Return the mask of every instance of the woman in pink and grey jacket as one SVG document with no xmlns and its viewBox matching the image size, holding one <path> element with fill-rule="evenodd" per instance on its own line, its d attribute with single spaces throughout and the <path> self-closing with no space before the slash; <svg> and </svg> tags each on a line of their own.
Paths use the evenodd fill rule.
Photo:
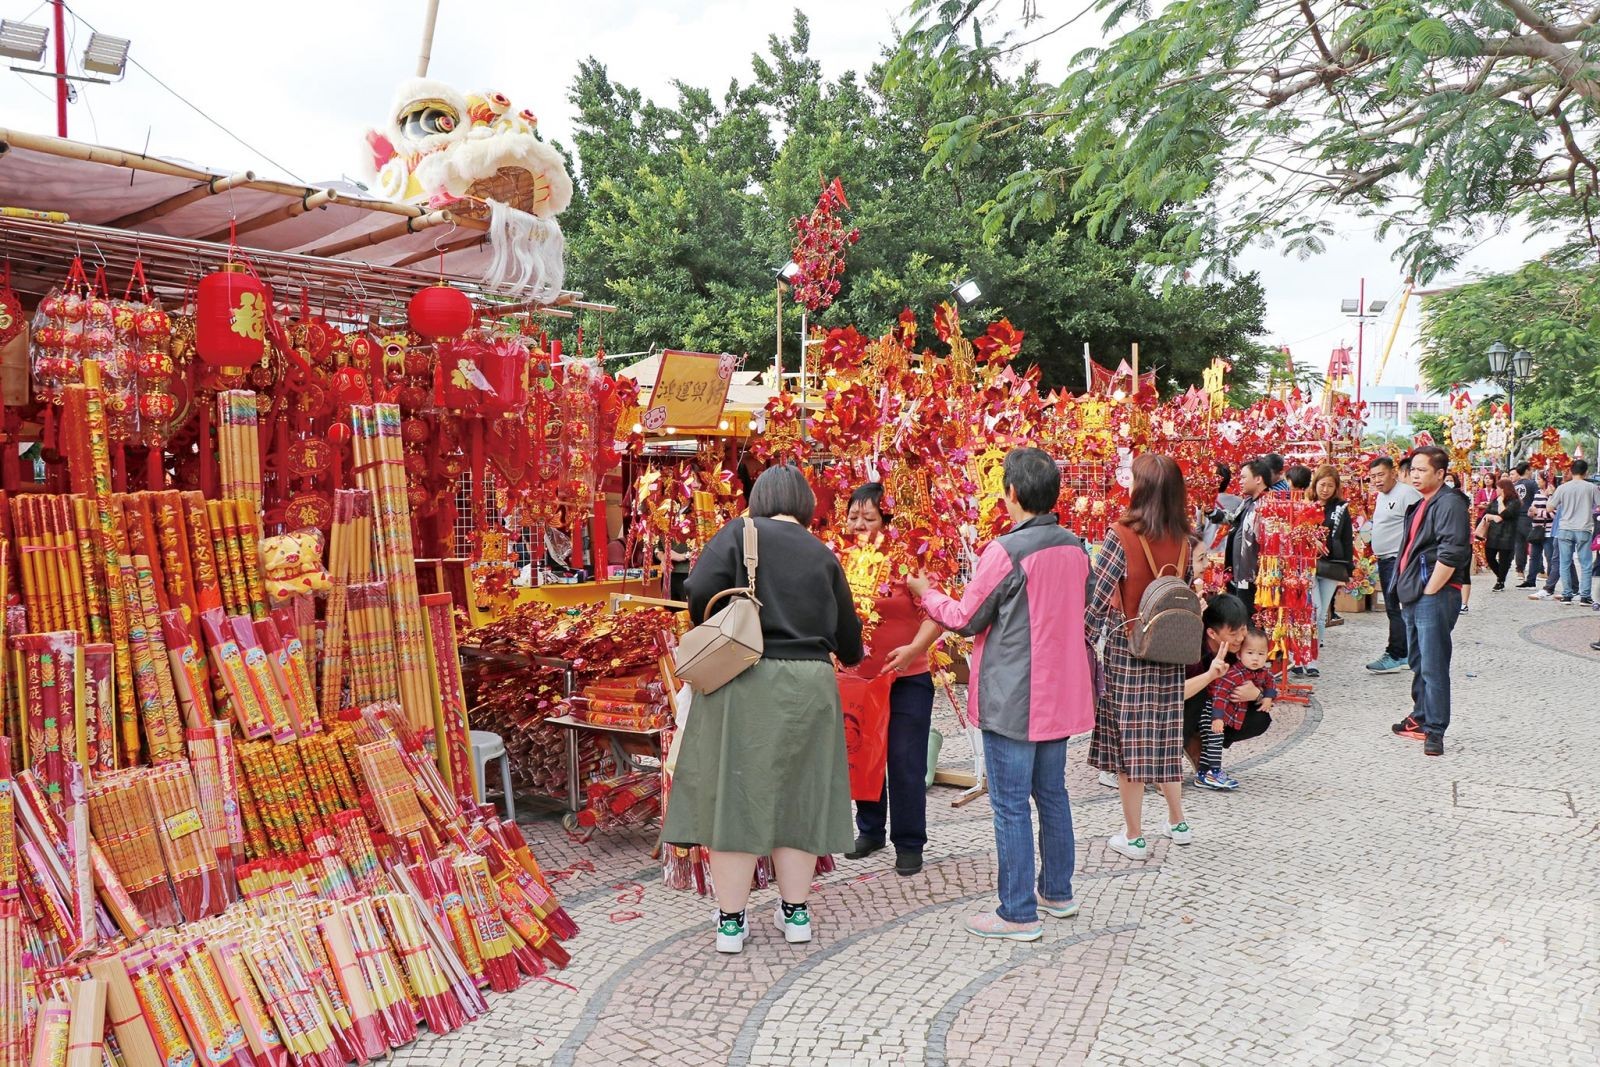
<svg viewBox="0 0 1600 1067">
<path fill-rule="evenodd" d="M 906 582 L 930 619 L 959 634 L 978 635 L 972 661 L 968 716 L 983 732 L 984 761 L 995 826 L 999 875 L 999 908 L 968 920 L 967 931 L 981 937 L 1033 941 L 1043 934 L 1038 912 L 1065 919 L 1078 912 L 1070 886 L 1076 850 L 1064 771 L 1068 737 L 1091 730 L 1094 719 L 1092 675 L 1084 628 L 1089 562 L 1082 541 L 1058 525 L 1055 513 L 1061 479 L 1055 463 L 1043 450 L 1022 447 L 1009 453 L 1004 462 L 1003 493 L 1014 528 L 987 546 L 960 601 L 932 590 L 926 577 L 914 576 Z M 1041 871 L 1036 885 L 1030 795 L 1038 812 Z"/>
</svg>

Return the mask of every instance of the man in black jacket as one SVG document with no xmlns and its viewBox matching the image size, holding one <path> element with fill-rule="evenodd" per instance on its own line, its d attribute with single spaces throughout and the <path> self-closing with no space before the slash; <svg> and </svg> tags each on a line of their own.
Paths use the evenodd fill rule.
<svg viewBox="0 0 1600 1067">
<path fill-rule="evenodd" d="M 1533 523 L 1529 513 L 1539 488 L 1530 472 L 1531 468 L 1527 460 L 1516 464 L 1516 475 L 1515 490 L 1521 506 L 1517 522 L 1513 547 L 1513 560 L 1518 576 L 1525 575 Z M 1534 583 L 1530 582 L 1526 586 L 1531 588 Z"/>
<path fill-rule="evenodd" d="M 1391 728 L 1396 735 L 1425 741 L 1425 755 L 1443 755 L 1443 736 L 1449 725 L 1451 712 L 1450 677 L 1453 629 L 1460 613 L 1462 577 L 1471 562 L 1470 504 L 1465 496 L 1444 487 L 1449 455 L 1435 445 L 1417 449 L 1409 460 L 1412 483 L 1423 498 L 1407 510 L 1406 531 L 1392 584 L 1406 624 L 1413 681 L 1413 712 Z"/>
</svg>

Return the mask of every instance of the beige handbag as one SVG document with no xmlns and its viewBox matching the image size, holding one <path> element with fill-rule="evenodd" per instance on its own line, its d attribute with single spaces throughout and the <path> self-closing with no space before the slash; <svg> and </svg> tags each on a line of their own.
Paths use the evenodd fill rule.
<svg viewBox="0 0 1600 1067">
<path fill-rule="evenodd" d="M 747 587 L 724 590 L 713 597 L 707 606 L 707 619 L 680 637 L 677 650 L 677 674 L 704 695 L 714 692 L 745 671 L 762 657 L 764 645 L 759 613 L 760 603 L 756 597 L 757 533 L 754 521 L 747 516 L 744 520 L 744 556 L 748 579 Z M 719 610 L 713 610 L 726 597 L 729 602 Z"/>
</svg>

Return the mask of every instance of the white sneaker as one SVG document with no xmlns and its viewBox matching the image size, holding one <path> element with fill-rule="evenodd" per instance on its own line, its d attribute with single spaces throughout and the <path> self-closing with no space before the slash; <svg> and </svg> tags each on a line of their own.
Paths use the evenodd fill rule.
<svg viewBox="0 0 1600 1067">
<path fill-rule="evenodd" d="M 1528 595 L 1528 599 L 1536 601 L 1553 599 L 1554 594 L 1545 589 L 1541 589 Z"/>
<path fill-rule="evenodd" d="M 747 919 L 739 924 L 732 921 L 719 921 L 716 936 L 716 949 L 719 953 L 736 954 L 741 953 L 749 932 Z"/>
<path fill-rule="evenodd" d="M 1191 827 L 1186 820 L 1175 824 L 1167 824 L 1167 834 L 1176 845 L 1185 846 L 1193 843 L 1193 836 Z"/>
<path fill-rule="evenodd" d="M 1113 772 L 1102 770 L 1099 771 L 1097 779 L 1100 785 L 1108 788 L 1115 789 L 1119 788 L 1119 780 L 1118 775 Z"/>
<path fill-rule="evenodd" d="M 787 943 L 794 944 L 810 943 L 812 939 L 812 930 L 808 906 L 801 905 L 791 917 L 786 917 L 780 902 L 775 911 L 775 923 L 779 929 L 783 931 Z"/>
<path fill-rule="evenodd" d="M 1149 849 L 1146 839 L 1142 836 L 1130 841 L 1124 831 L 1108 838 L 1108 846 L 1111 850 L 1131 859 L 1140 860 L 1147 860 L 1149 856 Z"/>
</svg>

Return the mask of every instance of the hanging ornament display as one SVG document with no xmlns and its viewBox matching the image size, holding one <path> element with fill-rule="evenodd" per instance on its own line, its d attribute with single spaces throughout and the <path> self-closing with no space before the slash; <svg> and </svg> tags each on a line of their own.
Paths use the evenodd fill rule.
<svg viewBox="0 0 1600 1067">
<path fill-rule="evenodd" d="M 791 255 L 798 271 L 790 280 L 795 301 L 811 312 L 817 312 L 830 306 L 840 290 L 840 279 L 845 269 L 845 257 L 848 247 L 860 239 L 859 231 L 845 226 L 836 212 L 850 209 L 840 180 L 836 177 L 822 192 L 812 212 L 807 216 L 792 220 L 795 236 Z"/>
<path fill-rule="evenodd" d="M 198 287 L 196 319 L 196 349 L 200 360 L 209 365 L 223 368 L 250 367 L 260 363 L 266 353 L 267 321 L 270 311 L 270 291 L 243 263 L 231 262 L 200 280 Z"/>
<path fill-rule="evenodd" d="M 442 283 L 419 290 L 408 303 L 408 322 L 412 330 L 422 337 L 429 340 L 460 337 L 471 328 L 475 316 L 470 300 L 459 290 Z M 386 370 L 388 366 L 389 356 L 386 351 Z"/>
</svg>

